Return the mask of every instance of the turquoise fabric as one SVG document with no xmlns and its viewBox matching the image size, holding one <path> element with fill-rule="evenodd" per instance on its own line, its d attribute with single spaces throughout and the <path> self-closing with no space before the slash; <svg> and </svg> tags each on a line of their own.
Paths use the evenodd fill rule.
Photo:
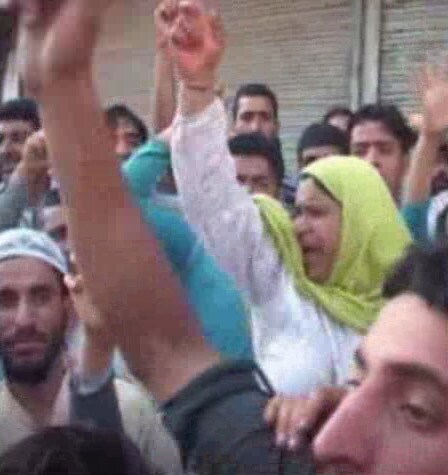
<svg viewBox="0 0 448 475">
<path fill-rule="evenodd" d="M 231 277 L 220 269 L 215 260 L 207 253 L 199 240 L 183 217 L 174 211 L 155 205 L 153 200 L 158 179 L 166 172 L 170 162 L 170 151 L 163 142 L 152 140 L 142 147 L 124 164 L 123 171 L 132 194 L 137 201 L 147 222 L 162 245 L 170 262 L 186 290 L 191 303 L 199 317 L 206 340 L 226 358 L 253 358 L 247 309 Z"/>
<path fill-rule="evenodd" d="M 430 200 L 423 202 L 404 206 L 400 211 L 414 239 L 418 243 L 427 243 L 429 238 L 427 225 L 428 219 L 428 213 L 430 202 Z"/>
</svg>

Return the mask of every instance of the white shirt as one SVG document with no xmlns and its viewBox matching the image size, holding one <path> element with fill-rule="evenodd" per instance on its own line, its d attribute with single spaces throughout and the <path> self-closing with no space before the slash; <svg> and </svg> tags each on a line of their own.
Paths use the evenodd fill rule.
<svg viewBox="0 0 448 475">
<path fill-rule="evenodd" d="M 249 194 L 237 183 L 235 165 L 227 146 L 226 115 L 221 101 L 217 100 L 197 117 L 177 117 L 173 125 L 172 162 L 179 193 L 187 220 L 203 238 L 208 248 L 224 269 L 232 275 L 252 306 L 252 330 L 254 353 L 257 361 L 272 383 L 277 392 L 287 394 L 306 394 L 323 385 L 343 383 L 347 377 L 353 354 L 360 340 L 360 335 L 329 317 L 321 307 L 296 291 L 292 277 L 288 273 L 270 237 L 266 231 L 257 206 Z"/>
</svg>

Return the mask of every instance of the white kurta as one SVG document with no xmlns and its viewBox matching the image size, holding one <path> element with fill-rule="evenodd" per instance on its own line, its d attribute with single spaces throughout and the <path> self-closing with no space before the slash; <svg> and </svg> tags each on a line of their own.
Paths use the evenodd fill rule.
<svg viewBox="0 0 448 475">
<path fill-rule="evenodd" d="M 266 232 L 257 206 L 250 195 L 237 183 L 235 165 L 227 146 L 226 116 L 222 103 L 218 100 L 196 117 L 177 117 L 174 123 L 172 146 L 172 163 L 184 212 L 189 222 L 205 241 L 207 247 L 223 268 L 233 276 L 252 308 L 252 332 L 255 357 L 271 381 L 276 391 L 287 394 L 306 394 L 323 385 L 343 383 L 347 377 L 349 367 L 360 337 L 355 331 L 341 325 L 327 315 L 321 307 L 296 291 L 292 277 L 288 273 L 270 237 Z"/>
</svg>

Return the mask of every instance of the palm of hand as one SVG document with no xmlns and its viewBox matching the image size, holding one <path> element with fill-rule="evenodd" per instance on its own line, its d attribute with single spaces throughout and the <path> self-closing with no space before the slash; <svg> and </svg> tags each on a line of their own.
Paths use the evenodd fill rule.
<svg viewBox="0 0 448 475">
<path fill-rule="evenodd" d="M 430 88 L 426 92 L 424 96 L 425 125 L 428 130 L 435 132 L 442 132 L 448 128 L 448 80 L 447 82 L 439 80 Z"/>
<path fill-rule="evenodd" d="M 214 80 L 215 71 L 221 60 L 225 46 L 224 35 L 216 18 L 210 15 L 204 14 L 190 27 L 194 33 L 180 40 L 176 39 L 177 32 L 174 26 L 172 33 L 172 54 L 175 60 L 176 66 L 181 79 L 187 82 L 198 82 L 207 85 Z"/>
</svg>

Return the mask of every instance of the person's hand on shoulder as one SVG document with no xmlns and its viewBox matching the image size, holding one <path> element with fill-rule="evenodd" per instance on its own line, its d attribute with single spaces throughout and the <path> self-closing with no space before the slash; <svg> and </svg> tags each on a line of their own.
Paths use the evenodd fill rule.
<svg viewBox="0 0 448 475">
<path fill-rule="evenodd" d="M 264 416 L 267 423 L 275 429 L 276 437 L 276 443 L 279 447 L 286 448 L 292 451 L 298 450 L 311 441 L 322 426 L 335 410 L 346 394 L 346 389 L 337 387 L 329 387 L 317 390 L 308 397 L 292 397 L 276 396 L 270 400 L 266 407 Z"/>
</svg>

